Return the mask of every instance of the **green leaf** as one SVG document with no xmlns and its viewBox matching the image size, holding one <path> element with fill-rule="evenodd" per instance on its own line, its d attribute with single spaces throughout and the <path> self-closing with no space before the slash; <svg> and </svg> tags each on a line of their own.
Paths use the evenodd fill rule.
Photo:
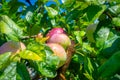
<svg viewBox="0 0 120 80">
<path fill-rule="evenodd" d="M 82 10 L 79 10 L 75 9 L 71 11 L 66 15 L 66 19 L 65 17 L 67 23 L 71 22 L 72 20 L 76 20 L 77 19 L 81 16 L 82 16 L 83 13 Z M 85 6 L 86 8 L 86 5 Z"/>
<path fill-rule="evenodd" d="M 21 58 L 25 59 L 38 61 L 42 61 L 42 58 L 40 56 L 33 52 L 29 50 L 25 50 L 19 53 Z"/>
<path fill-rule="evenodd" d="M 8 65 L 10 56 L 11 56 L 11 52 L 7 52 L 7 53 L 0 54 L 0 69 L 1 71 L 3 67 L 4 68 Z"/>
<path fill-rule="evenodd" d="M 83 73 L 86 78 L 90 80 L 94 80 L 90 74 L 86 71 L 87 72 Z"/>
<path fill-rule="evenodd" d="M 95 42 L 94 35 L 95 31 L 97 27 L 97 24 L 90 24 L 86 29 L 86 35 L 89 41 L 91 42 Z"/>
<path fill-rule="evenodd" d="M 70 7 L 74 4 L 75 0 L 61 0 L 61 1 L 65 8 L 66 7 Z"/>
<path fill-rule="evenodd" d="M 54 55 L 52 50 L 47 46 L 43 44 L 36 42 L 32 42 L 28 44 L 27 48 L 28 50 L 26 51 L 32 52 L 33 55 L 33 53 L 39 56 L 42 60 L 36 60 L 32 58 L 36 58 L 32 56 L 31 55 L 31 60 L 34 60 L 35 61 L 37 66 L 39 67 L 35 68 L 41 75 L 42 73 L 42 76 L 49 77 L 53 78 L 54 77 L 57 75 L 56 71 L 59 67 L 60 61 L 58 57 Z M 29 54 L 26 54 L 27 55 L 23 57 L 27 58 Z"/>
<path fill-rule="evenodd" d="M 115 26 L 120 27 L 120 18 L 118 17 L 114 17 L 113 19 L 112 17 L 112 22 Z"/>
<path fill-rule="evenodd" d="M 107 9 L 110 11 L 111 14 L 118 16 L 116 15 L 120 14 L 120 4 L 116 5 L 115 5 Z"/>
<path fill-rule="evenodd" d="M 41 28 L 43 28 L 39 25 L 42 25 L 41 22 L 43 15 L 43 14 L 35 12 L 34 13 L 30 11 L 28 11 L 27 15 L 26 13 L 26 18 L 27 22 L 31 25 L 27 27 L 29 28 L 28 29 L 31 35 L 35 35 L 39 33 Z"/>
<path fill-rule="evenodd" d="M 56 23 L 55 19 L 51 19 L 51 23 L 54 27 L 56 24 Z"/>
<path fill-rule="evenodd" d="M 38 67 L 39 65 L 38 70 L 43 76 L 53 78 L 57 75 L 56 71 L 48 66 L 46 65 L 49 65 L 43 62 L 38 62 L 37 65 Z"/>
<path fill-rule="evenodd" d="M 8 3 L 8 4 L 10 8 L 9 13 L 10 16 L 15 13 L 16 13 L 19 7 L 25 5 L 23 3 L 16 0 L 13 0 Z M 14 5 L 14 6 L 13 7 L 13 5 Z"/>
<path fill-rule="evenodd" d="M 44 61 L 34 61 L 36 62 L 38 67 L 37 70 L 41 75 L 42 73 L 42 76 L 53 78 L 54 77 L 57 75 L 56 71 L 59 67 L 60 61 L 58 57 L 54 55 L 53 54 L 53 53 L 49 47 L 47 46 L 45 46 L 44 51 L 44 53 L 42 52 L 41 54 L 45 54 L 46 55 L 44 59 Z"/>
<path fill-rule="evenodd" d="M 85 32 L 83 31 L 75 31 L 74 33 L 78 42 L 81 44 L 82 44 L 82 38 L 85 34 Z"/>
<path fill-rule="evenodd" d="M 120 69 L 120 63 L 119 65 L 120 57 L 120 51 L 116 52 L 112 55 L 114 56 L 112 56 L 102 65 L 98 68 L 98 75 L 102 78 L 110 78 L 108 77 L 112 76 L 117 73 Z"/>
<path fill-rule="evenodd" d="M 92 74 L 94 70 L 94 69 L 91 62 L 90 58 L 86 57 L 85 58 L 84 64 L 85 68 L 84 67 L 85 71 L 84 75 L 90 80 L 95 80 L 92 78 Z"/>
<path fill-rule="evenodd" d="M 96 1 L 100 4 L 104 4 L 106 0 L 94 0 Z"/>
<path fill-rule="evenodd" d="M 98 19 L 101 14 L 105 11 L 106 7 L 107 6 L 102 6 L 94 5 L 90 5 L 83 11 L 85 12 L 85 16 L 82 17 L 87 19 L 83 19 L 86 21 L 90 23 L 92 23 L 97 19 Z"/>
<path fill-rule="evenodd" d="M 22 35 L 23 33 L 23 32 L 20 27 L 15 24 L 8 16 L 4 15 L 0 16 L 0 32 L 7 35 L 8 39 L 12 40 L 19 41 L 19 37 L 20 39 Z"/>
<path fill-rule="evenodd" d="M 37 55 L 42 59 L 40 60 L 44 60 L 46 58 L 46 54 L 44 50 L 45 50 L 45 45 L 42 44 L 37 42 L 32 42 L 28 44 L 27 49 L 31 51 Z"/>
<path fill-rule="evenodd" d="M 6 42 L 5 35 L 0 33 L 0 46 L 4 44 Z"/>
<path fill-rule="evenodd" d="M 46 54 L 46 58 L 44 62 L 37 62 L 37 64 L 39 67 L 38 66 L 38 71 L 44 76 L 52 78 L 54 78 L 57 74 L 56 70 L 57 70 L 59 66 L 58 66 L 60 63 L 60 61 L 58 57 L 52 54 L 54 53 L 48 48 L 50 47 L 46 47 L 45 50 Z"/>
<path fill-rule="evenodd" d="M 25 17 L 28 23 L 32 23 L 33 15 L 34 14 L 30 11 L 27 12 Z"/>
<path fill-rule="evenodd" d="M 96 37 L 97 35 L 96 40 L 96 46 L 99 48 L 101 49 L 99 49 L 102 55 L 107 57 L 111 56 L 114 52 L 118 51 L 120 47 L 119 45 L 120 45 L 119 43 L 120 39 L 118 35 L 114 32 L 108 28 L 106 26 L 105 28 L 103 27 L 98 31 Z"/>
<path fill-rule="evenodd" d="M 45 8 L 47 11 L 50 18 L 53 18 L 58 15 L 58 11 L 54 9 L 51 7 L 49 7 L 45 6 Z"/>
<path fill-rule="evenodd" d="M 5 69 L 1 76 L 0 75 L 0 80 L 16 80 L 16 67 L 17 63 L 15 62 L 11 62 L 9 66 L 8 65 L 6 69 L 5 67 Z"/>
<path fill-rule="evenodd" d="M 45 47 L 45 53 L 46 53 L 46 63 L 49 65 L 49 67 L 53 68 L 55 71 L 57 68 L 59 68 L 59 64 L 61 66 L 61 64 L 63 65 L 62 63 L 62 61 L 60 61 L 60 59 L 58 58 L 59 57 L 53 54 L 53 51 L 48 46 Z M 61 63 L 60 63 L 61 62 Z"/>
<path fill-rule="evenodd" d="M 91 54 L 95 53 L 95 51 L 93 47 L 91 47 L 89 43 L 85 43 L 85 41 L 82 46 L 82 51 L 86 53 L 90 54 L 93 53 Z"/>
<path fill-rule="evenodd" d="M 16 79 L 19 80 L 31 80 L 29 73 L 24 63 L 17 63 L 17 74 L 18 72 L 17 77 Z"/>
<path fill-rule="evenodd" d="M 99 47 L 103 48 L 104 43 L 107 39 L 109 35 L 110 31 L 109 28 L 102 28 L 97 32 L 97 36 L 98 36 L 96 39 L 97 43 L 96 41 L 96 46 Z"/>
<path fill-rule="evenodd" d="M 116 2 L 118 5 L 120 2 L 120 0 L 111 0 L 108 2 L 112 3 Z"/>
<path fill-rule="evenodd" d="M 85 61 L 85 65 L 84 63 L 86 70 L 88 67 L 88 70 L 89 74 L 93 74 L 91 73 L 95 70 L 94 69 L 91 62 L 90 58 L 87 58 L 86 56 Z"/>
</svg>

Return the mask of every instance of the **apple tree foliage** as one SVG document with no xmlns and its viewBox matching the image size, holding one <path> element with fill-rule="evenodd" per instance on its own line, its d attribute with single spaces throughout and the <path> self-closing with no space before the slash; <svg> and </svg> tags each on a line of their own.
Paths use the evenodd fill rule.
<svg viewBox="0 0 120 80">
<path fill-rule="evenodd" d="M 36 80 L 39 78 L 43 80 L 50 80 L 55 78 L 58 74 L 58 66 L 56 66 L 60 61 L 57 56 L 52 55 L 53 53 L 50 48 L 45 45 L 46 38 L 42 38 L 39 40 L 35 39 L 34 36 L 41 32 L 45 36 L 49 30 L 55 27 L 60 27 L 64 29 L 69 37 L 75 43 L 74 50 L 75 50 L 70 63 L 64 75 L 67 80 L 120 80 L 120 0 L 37 0 L 33 6 L 28 0 L 25 1 L 31 5 L 27 6 L 23 3 L 16 0 L 0 0 L 0 46 L 6 42 L 10 40 L 15 41 L 19 41 L 23 42 L 26 46 L 26 50 L 22 51 L 17 54 L 12 54 L 11 52 L 7 52 L 0 55 L 0 80 L 32 80 L 32 79 Z M 52 3 L 49 6 L 48 3 Z"/>
</svg>

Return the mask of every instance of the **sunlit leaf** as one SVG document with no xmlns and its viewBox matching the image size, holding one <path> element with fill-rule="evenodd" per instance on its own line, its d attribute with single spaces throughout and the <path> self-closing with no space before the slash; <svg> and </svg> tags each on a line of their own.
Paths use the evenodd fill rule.
<svg viewBox="0 0 120 80">
<path fill-rule="evenodd" d="M 45 45 L 42 44 L 38 42 L 33 42 L 32 44 L 32 42 L 28 44 L 27 49 L 31 51 L 36 54 L 43 60 L 46 58 L 46 54 L 44 50 L 45 50 Z"/>
<path fill-rule="evenodd" d="M 81 44 L 82 44 L 82 38 L 85 34 L 85 32 L 83 31 L 75 31 L 74 33 L 78 42 Z"/>
<path fill-rule="evenodd" d="M 16 23 L 12 21 L 8 16 L 4 15 L 3 15 L 1 16 L 0 17 L 0 32 L 6 34 L 8 38 L 9 39 L 17 41 L 19 40 L 19 37 L 20 39 L 23 33 L 22 29 L 18 26 L 16 25 L 18 24 L 14 24 Z"/>
<path fill-rule="evenodd" d="M 119 44 L 120 39 L 118 35 L 113 32 L 113 31 L 108 28 L 105 27 L 104 29 L 104 27 L 102 28 L 98 31 L 96 37 L 97 35 L 96 40 L 96 46 L 100 48 L 101 55 L 102 53 L 103 55 L 104 56 L 108 57 L 111 56 L 114 52 L 118 51 L 120 47 Z"/>
<path fill-rule="evenodd" d="M 71 7 L 75 1 L 76 0 L 61 0 L 62 4 L 66 7 Z"/>
<path fill-rule="evenodd" d="M 31 23 L 32 22 L 33 14 L 31 11 L 28 11 L 25 17 L 28 22 Z"/>
<path fill-rule="evenodd" d="M 54 9 L 51 7 L 49 7 L 45 6 L 45 8 L 47 11 L 50 18 L 53 18 L 58 15 L 58 11 Z"/>
<path fill-rule="evenodd" d="M 29 59 L 34 60 L 36 61 L 37 65 L 38 66 L 39 66 L 37 70 L 39 73 L 40 71 L 40 74 L 44 75 L 42 76 L 51 77 L 55 77 L 56 75 L 56 71 L 60 62 L 59 58 L 57 56 L 53 55 L 53 53 L 49 47 L 40 43 L 32 42 L 34 43 L 30 43 L 27 48 L 28 50 L 26 51 L 30 50 L 32 51 L 28 51 L 33 53 L 32 54 L 34 53 L 35 54 L 40 57 L 38 58 L 32 57 L 35 55 L 32 55 Z M 27 59 L 27 58 L 29 55 L 29 53 L 27 53 L 25 57 L 24 55 L 25 58 L 23 59 Z M 37 60 L 35 59 L 40 59 L 39 58 L 43 60 Z M 23 54 L 25 54 L 24 52 Z"/>
<path fill-rule="evenodd" d="M 65 80 L 120 80 L 119 70 L 120 72 L 120 63 L 119 65 L 120 58 L 119 54 L 120 54 L 120 18 L 120 0 L 27 0 L 23 1 L 17 0 L 0 0 L 0 45 L 9 40 L 14 41 L 23 41 L 26 45 L 26 50 L 22 51 L 15 55 L 10 53 L 6 53 L 0 54 L 0 80 L 29 80 L 33 79 L 31 73 L 35 73 L 34 80 L 38 80 L 38 78 L 45 80 L 53 79 L 57 76 L 58 77 L 66 78 Z M 71 41 L 76 45 L 71 50 L 67 50 L 67 53 L 74 51 L 73 53 L 67 54 L 69 60 L 69 55 L 73 54 L 69 64 L 68 68 L 63 71 L 66 66 L 69 62 L 64 65 L 64 68 L 58 64 L 63 64 L 60 60 L 47 45 L 47 38 L 45 37 L 49 30 L 57 26 L 58 26 L 64 29 L 66 35 L 70 37 Z M 40 33 L 42 33 L 42 38 L 35 36 Z M 59 72 L 65 72 L 62 76 Z M 29 70 L 31 69 L 32 67 L 33 71 Z M 74 46 L 70 46 L 70 48 L 72 47 Z M 35 2 L 35 4 L 32 3 Z"/>
<path fill-rule="evenodd" d="M 120 13 L 120 4 L 113 6 L 109 8 L 109 10 L 112 14 L 117 15 Z"/>
<path fill-rule="evenodd" d="M 7 52 L 7 53 L 0 54 L 0 69 L 2 68 L 6 68 L 4 67 L 9 64 L 6 63 L 9 63 L 9 59 L 11 55 L 11 52 Z"/>
<path fill-rule="evenodd" d="M 42 58 L 40 56 L 33 52 L 29 50 L 25 50 L 21 52 L 20 53 L 20 57 L 24 59 L 33 60 L 38 61 L 42 61 Z"/>
<path fill-rule="evenodd" d="M 100 4 L 104 4 L 106 0 L 95 0 Z"/>
<path fill-rule="evenodd" d="M 17 74 L 16 68 L 17 62 L 11 62 L 9 66 L 8 65 L 6 69 L 5 67 L 5 69 L 1 76 L 0 75 L 0 80 L 16 80 L 16 72 Z"/>
<path fill-rule="evenodd" d="M 86 73 L 83 73 L 87 79 L 92 80 L 94 80 L 88 72 L 86 70 Z"/>
<path fill-rule="evenodd" d="M 85 62 L 84 60 L 85 64 L 84 62 L 85 69 L 85 71 L 86 69 L 89 74 L 89 75 L 93 75 L 92 74 L 94 70 L 93 65 L 92 67 L 92 63 L 90 59 L 90 58 L 85 57 Z"/>
<path fill-rule="evenodd" d="M 75 54 L 72 59 L 74 59 L 72 61 L 76 63 L 81 63 L 81 65 L 84 61 L 84 56 L 79 54 Z M 76 53 L 77 53 L 77 52 L 76 51 Z"/>
<path fill-rule="evenodd" d="M 102 28 L 98 31 L 97 36 L 99 37 L 95 40 L 97 41 L 96 44 L 97 47 L 101 47 L 102 48 L 105 42 L 108 38 L 110 31 L 110 29 L 108 28 Z"/>
<path fill-rule="evenodd" d="M 120 18 L 115 18 L 115 16 L 112 20 L 112 22 L 115 26 L 120 27 Z"/>
<path fill-rule="evenodd" d="M 95 52 L 94 48 L 91 47 L 89 43 L 83 43 L 82 48 L 83 52 L 88 53 L 95 53 Z"/>
<path fill-rule="evenodd" d="M 113 3 L 119 4 L 120 2 L 120 0 L 109 0 L 110 3 L 115 4 Z"/>
</svg>

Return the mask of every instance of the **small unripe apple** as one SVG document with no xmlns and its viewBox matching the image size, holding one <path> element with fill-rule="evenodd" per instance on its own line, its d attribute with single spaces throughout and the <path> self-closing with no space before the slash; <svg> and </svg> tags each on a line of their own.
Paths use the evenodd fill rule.
<svg viewBox="0 0 120 80">
<path fill-rule="evenodd" d="M 18 53 L 22 50 L 26 49 L 25 45 L 23 45 L 25 44 L 21 42 L 9 41 L 5 43 L 1 46 L 0 47 L 0 54 L 7 52 Z"/>
<path fill-rule="evenodd" d="M 71 45 L 71 41 L 69 37 L 65 34 L 55 34 L 53 35 L 49 38 L 47 42 L 50 43 L 57 43 L 61 45 L 66 49 L 67 47 Z"/>
<path fill-rule="evenodd" d="M 46 36 L 49 37 L 50 37 L 55 34 L 60 33 L 64 33 L 66 32 L 62 29 L 64 28 L 52 28 L 54 29 L 50 30 Z"/>
<path fill-rule="evenodd" d="M 59 60 L 60 58 L 60 62 L 58 66 L 58 67 L 62 67 L 60 66 L 64 65 L 65 62 L 67 58 L 67 55 L 63 47 L 60 45 L 56 43 L 47 43 L 47 47 L 48 45 L 52 51 L 53 51 L 54 55 L 58 56 Z"/>
</svg>

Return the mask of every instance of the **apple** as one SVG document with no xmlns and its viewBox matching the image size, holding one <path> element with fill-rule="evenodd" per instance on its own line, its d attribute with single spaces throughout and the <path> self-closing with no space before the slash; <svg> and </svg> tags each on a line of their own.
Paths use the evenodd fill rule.
<svg viewBox="0 0 120 80">
<path fill-rule="evenodd" d="M 47 46 L 50 47 L 51 50 L 53 51 L 54 55 L 58 56 L 59 60 L 60 58 L 60 64 L 59 62 L 58 68 L 62 66 L 62 64 L 63 66 L 67 58 L 67 54 L 62 46 L 56 43 L 47 43 Z"/>
<path fill-rule="evenodd" d="M 54 29 L 50 30 L 46 36 L 49 37 L 50 37 L 54 34 L 60 33 L 64 33 L 66 32 L 62 29 L 64 28 L 52 28 Z"/>
<path fill-rule="evenodd" d="M 25 43 L 13 41 L 9 41 L 5 43 L 1 46 L 0 47 L 0 54 L 7 52 L 18 53 L 22 50 L 26 49 L 25 45 L 23 44 Z"/>
<path fill-rule="evenodd" d="M 61 34 L 63 33 L 59 34 L 54 34 L 46 41 L 49 43 L 57 43 L 63 46 L 65 49 L 69 47 L 68 46 L 72 45 L 71 44 L 71 41 L 69 37 L 65 34 Z"/>
</svg>

